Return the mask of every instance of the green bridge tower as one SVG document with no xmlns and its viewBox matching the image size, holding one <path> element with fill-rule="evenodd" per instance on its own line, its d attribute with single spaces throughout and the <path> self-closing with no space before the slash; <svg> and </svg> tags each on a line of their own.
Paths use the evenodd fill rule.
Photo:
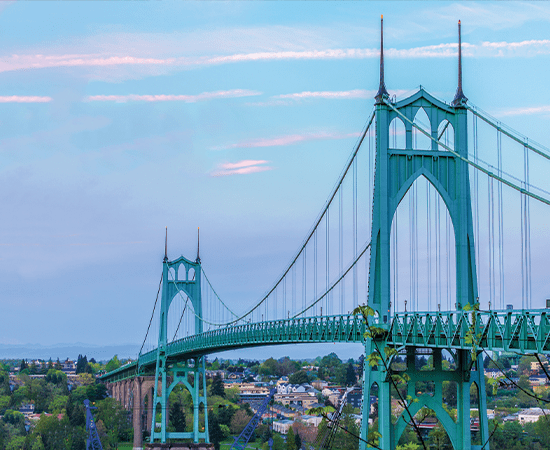
<svg viewBox="0 0 550 450">
<path fill-rule="evenodd" d="M 381 26 L 380 84 L 376 98 L 376 161 L 373 209 L 368 304 L 375 312 L 373 324 L 390 332 L 391 323 L 390 236 L 393 217 L 399 204 L 416 179 L 423 176 L 432 184 L 442 198 L 448 210 L 455 232 L 456 278 L 456 310 L 461 310 L 467 305 L 477 304 L 477 285 L 469 173 L 468 164 L 462 158 L 468 159 L 467 100 L 462 91 L 461 43 L 459 22 L 458 88 L 453 102 L 449 105 L 437 100 L 422 88 L 410 97 L 398 102 L 391 101 L 384 82 L 383 20 Z M 432 409 L 449 436 L 454 449 L 468 450 L 482 447 L 489 450 L 487 415 L 482 413 L 486 408 L 483 366 L 480 359 L 473 358 L 469 350 L 447 350 L 454 360 L 454 370 L 444 370 L 442 348 L 432 348 L 433 370 L 421 371 L 415 368 L 416 347 L 407 345 L 396 349 L 406 354 L 407 394 L 416 401 L 406 401 L 413 417 L 423 406 Z M 393 386 L 391 364 L 371 367 L 366 357 L 364 365 L 362 438 L 367 440 L 371 390 L 376 384 L 378 391 L 378 431 L 381 435 L 378 446 L 384 450 L 394 450 L 406 426 L 412 421 L 405 410 L 394 423 L 392 419 L 391 401 Z M 413 148 L 413 125 L 415 117 L 422 107 L 429 118 L 429 133 L 431 137 L 431 150 L 418 150 Z M 480 446 L 472 445 L 470 415 L 470 388 L 474 383 L 477 387 L 477 407 L 480 412 Z M 444 381 L 456 382 L 457 416 L 456 422 L 443 406 L 442 385 Z M 395 149 L 390 146 L 390 123 L 396 118 L 404 123 L 405 131 L 405 149 Z M 454 130 L 453 153 L 438 146 L 438 128 L 444 122 Z M 366 355 L 373 353 L 377 348 L 384 349 L 385 337 L 364 340 Z M 414 388 L 417 382 L 433 382 L 433 393 L 418 395 Z M 362 440 L 360 448 L 369 448 L 368 444 Z M 464 339 L 467 330 L 462 330 L 460 339 Z"/>
<path fill-rule="evenodd" d="M 166 443 L 168 439 L 192 439 L 197 444 L 200 438 L 209 443 L 206 378 L 205 373 L 205 356 L 197 356 L 193 359 L 186 360 L 170 359 L 166 354 L 168 343 L 168 317 L 171 303 L 177 295 L 182 294 L 188 298 L 188 303 L 185 307 L 192 308 L 195 316 L 195 334 L 203 333 L 201 290 L 201 263 L 198 250 L 196 261 L 190 261 L 182 256 L 172 261 L 168 260 L 166 242 L 165 244 L 165 256 L 163 262 L 163 276 L 160 316 L 160 322 L 153 396 L 153 409 L 150 442 L 154 443 L 156 438 L 162 443 Z M 168 399 L 170 394 L 179 383 L 183 384 L 190 392 L 193 403 L 193 432 L 167 432 L 168 422 Z M 204 413 L 204 428 L 199 427 L 199 413 L 201 406 Z M 156 426 L 156 415 L 160 412 L 161 417 L 160 430 Z M 193 379 L 191 384 L 189 378 Z"/>
</svg>

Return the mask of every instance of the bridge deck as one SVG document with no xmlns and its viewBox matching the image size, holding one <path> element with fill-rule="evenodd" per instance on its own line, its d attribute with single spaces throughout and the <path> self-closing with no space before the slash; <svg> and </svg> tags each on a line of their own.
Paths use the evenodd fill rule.
<svg viewBox="0 0 550 450">
<path fill-rule="evenodd" d="M 480 311 L 424 312 L 396 313 L 389 324 L 370 323 L 386 330 L 384 345 L 398 348 L 406 346 L 455 349 L 471 349 L 473 345 L 479 349 L 502 351 L 516 351 L 528 354 L 550 352 L 550 325 L 549 310 L 509 310 L 505 311 Z M 169 360 L 174 362 L 194 358 L 201 355 L 242 348 L 272 345 L 307 343 L 364 342 L 366 326 L 362 318 L 351 315 L 329 316 L 287 319 L 237 325 L 186 337 L 169 344 L 165 350 Z M 139 356 L 139 360 L 101 376 L 102 381 L 111 382 L 134 377 L 140 374 L 152 374 L 155 368 L 157 353 L 156 349 Z"/>
</svg>

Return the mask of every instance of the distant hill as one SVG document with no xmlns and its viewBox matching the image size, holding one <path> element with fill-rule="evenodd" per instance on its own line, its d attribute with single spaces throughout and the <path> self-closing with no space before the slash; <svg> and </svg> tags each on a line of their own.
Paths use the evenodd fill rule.
<svg viewBox="0 0 550 450">
<path fill-rule="evenodd" d="M 78 343 L 70 344 L 57 344 L 48 346 L 37 344 L 0 344 L 0 359 L 39 359 L 46 360 L 51 359 L 55 361 L 58 357 L 60 360 L 71 359 L 76 360 L 79 354 L 86 355 L 88 359 L 94 358 L 98 361 L 105 360 L 109 360 L 116 354 L 120 358 L 136 358 L 140 349 L 140 345 L 136 344 L 126 344 L 106 346 L 96 346 L 88 344 Z"/>
</svg>

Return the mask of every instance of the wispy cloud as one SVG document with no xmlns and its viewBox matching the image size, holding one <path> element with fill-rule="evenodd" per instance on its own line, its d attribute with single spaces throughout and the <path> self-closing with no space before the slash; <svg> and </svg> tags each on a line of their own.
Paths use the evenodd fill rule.
<svg viewBox="0 0 550 450">
<path fill-rule="evenodd" d="M 0 103 L 44 103 L 51 102 L 53 98 L 46 96 L 23 96 L 14 95 L 10 96 L 0 96 Z"/>
<path fill-rule="evenodd" d="M 123 66 L 162 67 L 171 70 L 222 64 L 263 61 L 292 60 L 322 60 L 378 58 L 380 51 L 376 48 L 334 48 L 336 49 L 277 51 L 270 51 L 237 53 L 228 55 L 156 58 L 128 55 L 103 57 L 96 54 L 74 54 L 54 55 L 32 54 L 18 54 L 1 57 L 0 72 L 61 67 L 119 67 Z M 528 57 L 550 54 L 550 40 L 527 40 L 518 42 L 483 42 L 479 44 L 463 43 L 464 56 L 481 57 Z M 385 55 L 389 58 L 438 58 L 455 57 L 457 52 L 457 43 L 442 43 L 441 44 L 400 49 L 394 48 L 386 48 Z"/>
<path fill-rule="evenodd" d="M 529 115 L 550 113 L 550 105 L 541 105 L 543 106 L 529 107 L 524 107 L 514 108 L 502 111 L 498 113 L 498 116 L 508 116 L 525 115 Z"/>
<path fill-rule="evenodd" d="M 156 102 L 173 101 L 181 101 L 189 103 L 214 99 L 244 97 L 261 95 L 262 93 L 257 91 L 242 89 L 233 89 L 233 90 L 206 92 L 194 95 L 175 95 L 171 94 L 167 95 L 137 95 L 133 94 L 127 95 L 96 95 L 87 97 L 87 101 L 121 102 L 136 101 Z"/>
<path fill-rule="evenodd" d="M 324 132 L 319 132 L 317 133 L 297 134 L 280 136 L 272 138 L 264 138 L 249 140 L 222 146 L 218 146 L 211 148 L 214 150 L 223 150 L 239 148 L 249 148 L 268 147 L 293 145 L 302 142 L 315 140 L 342 139 L 361 136 L 359 132 L 353 133 L 343 134 Z"/>
<path fill-rule="evenodd" d="M 220 163 L 215 171 L 211 172 L 211 176 L 217 177 L 222 176 L 236 175 L 240 175 L 260 172 L 272 170 L 273 167 L 265 165 L 270 162 L 266 160 L 243 160 L 236 163 Z"/>
<path fill-rule="evenodd" d="M 317 99 L 362 99 L 373 98 L 376 94 L 377 91 L 373 90 L 355 89 L 354 90 L 342 91 L 307 91 L 296 93 L 284 94 L 273 96 L 276 99 L 284 99 L 297 100 L 314 98 Z M 402 90 L 393 90 L 390 94 L 401 95 L 408 91 Z"/>
</svg>

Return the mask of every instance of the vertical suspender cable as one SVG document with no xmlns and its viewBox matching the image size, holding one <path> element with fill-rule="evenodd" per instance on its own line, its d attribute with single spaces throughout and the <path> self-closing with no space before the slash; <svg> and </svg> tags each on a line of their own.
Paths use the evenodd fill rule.
<svg viewBox="0 0 550 450">
<path fill-rule="evenodd" d="M 525 199 L 525 195 L 520 193 L 521 207 L 521 309 L 525 309 L 526 287 L 526 282 L 525 278 L 526 270 L 525 263 L 526 259 L 525 236 L 525 206 L 526 202 Z M 527 148 L 523 146 L 523 173 L 524 187 L 525 185 L 525 181 L 527 153 Z"/>
<path fill-rule="evenodd" d="M 303 259 L 302 280 L 302 310 L 305 310 L 306 306 L 306 299 L 307 291 L 306 293 L 307 283 L 306 273 L 307 267 L 307 247 L 305 247 L 303 253 Z"/>
<path fill-rule="evenodd" d="M 432 305 L 431 296 L 432 292 L 431 287 L 431 185 L 429 181 L 426 182 L 427 192 L 427 234 L 426 245 L 427 267 L 427 273 L 428 305 L 428 311 L 432 311 Z"/>
<path fill-rule="evenodd" d="M 357 257 L 357 155 L 353 161 L 353 202 L 352 206 L 353 212 L 353 258 L 354 262 Z M 353 309 L 357 308 L 357 264 L 353 264 Z"/>
<path fill-rule="evenodd" d="M 450 311 L 451 307 L 451 268 L 450 255 L 451 257 L 450 250 L 451 243 L 450 230 L 450 217 L 447 208 L 445 208 L 446 241 L 446 288 L 447 304 Z"/>
<path fill-rule="evenodd" d="M 330 208 L 328 208 L 326 214 L 326 292 L 329 288 L 330 278 L 330 220 Z M 330 315 L 329 304 L 330 304 L 329 300 L 331 293 L 326 295 L 325 304 L 325 310 L 327 315 Z"/>
<path fill-rule="evenodd" d="M 413 237 L 413 208 L 414 196 L 412 195 L 412 191 L 413 187 L 411 187 L 411 192 L 409 195 L 409 257 L 410 261 L 409 266 L 409 284 L 410 306 L 411 310 L 414 310 L 414 300 L 413 302 L 414 294 L 414 253 L 413 246 L 414 248 Z"/>
<path fill-rule="evenodd" d="M 415 188 L 414 192 L 415 198 L 415 209 L 414 213 L 415 229 L 415 302 L 416 310 L 419 311 L 419 304 L 418 306 L 419 298 L 419 244 L 418 219 L 419 212 L 418 209 L 418 183 L 415 183 Z"/>
<path fill-rule="evenodd" d="M 441 305 L 441 247 L 441 232 L 440 209 L 440 196 L 436 196 L 436 234 L 435 236 L 436 242 L 435 246 L 436 250 L 436 300 L 438 305 Z"/>
<path fill-rule="evenodd" d="M 285 319 L 289 315 L 288 313 L 286 300 L 287 294 L 286 281 L 287 277 L 285 276 L 283 280 L 283 310 L 282 319 Z"/>
<path fill-rule="evenodd" d="M 499 254 L 498 252 L 499 260 L 499 293 L 500 299 L 499 303 L 504 307 L 504 254 L 503 249 L 504 245 L 503 238 L 503 208 L 502 187 L 502 183 L 498 183 L 497 188 L 497 204 L 498 226 L 498 246 Z M 502 133 L 497 129 L 497 151 L 498 175 L 502 177 Z"/>
<path fill-rule="evenodd" d="M 532 281 L 531 272 L 531 253 L 530 212 L 530 199 L 527 195 L 525 196 L 526 202 L 526 235 L 527 261 L 528 277 L 527 281 L 528 291 L 527 301 L 529 310 L 532 307 L 532 288 L 531 279 Z M 526 189 L 529 189 L 530 178 L 529 173 L 529 154 L 527 150 L 526 155 L 526 163 L 527 168 L 526 173 Z"/>
<path fill-rule="evenodd" d="M 489 216 L 489 301 L 494 305 L 495 279 L 495 274 L 494 276 L 495 268 L 495 241 L 494 243 L 495 235 L 495 226 L 494 222 L 495 218 L 494 214 L 493 191 L 493 178 L 487 178 L 488 183 L 487 190 L 488 188 L 487 197 L 488 195 L 489 208 L 488 212 Z"/>
<path fill-rule="evenodd" d="M 315 231 L 314 236 L 314 280 L 313 278 L 314 285 L 313 289 L 314 295 L 314 300 L 318 299 L 317 298 L 317 280 L 318 276 L 317 265 L 317 257 L 318 253 L 317 244 L 317 231 Z M 317 314 L 317 309 L 318 305 L 316 304 L 314 310 L 316 316 Z"/>
<path fill-rule="evenodd" d="M 297 312 L 296 303 L 296 264 L 295 262 L 292 268 L 292 315 L 293 315 Z"/>
<path fill-rule="evenodd" d="M 343 186 L 341 184 L 339 194 L 339 276 L 343 275 Z M 345 296 L 344 287 L 344 283 L 343 281 L 339 283 L 340 305 L 340 314 L 345 314 L 344 303 L 344 294 Z"/>
<path fill-rule="evenodd" d="M 394 214 L 394 312 L 399 312 L 398 303 L 399 298 L 398 294 L 399 290 L 398 263 L 398 214 L 399 208 L 397 208 Z"/>
</svg>

